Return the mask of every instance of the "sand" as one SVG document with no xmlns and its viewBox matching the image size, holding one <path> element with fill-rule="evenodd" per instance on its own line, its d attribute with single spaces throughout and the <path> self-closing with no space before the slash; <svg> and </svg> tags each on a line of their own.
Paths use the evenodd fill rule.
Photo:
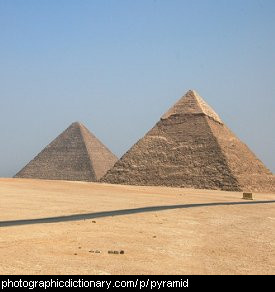
<svg viewBox="0 0 275 292">
<path fill-rule="evenodd" d="M 254 194 L 254 201 L 242 200 L 242 193 L 160 187 L 140 187 L 80 182 L 53 181 L 24 179 L 0 179 L 0 274 L 275 274 L 275 194 Z M 35 221 L 35 219 L 74 215 L 87 213 L 90 219 L 49 223 Z M 119 251 L 123 250 L 125 254 L 108 254 L 108 250 Z M 3 226 L 6 221 L 15 221 L 13 226 Z M 22 225 L 15 225 L 26 219 L 34 219 Z M 94 253 L 97 249 L 101 253 Z M 135 209 L 133 215 L 131 210 Z"/>
</svg>

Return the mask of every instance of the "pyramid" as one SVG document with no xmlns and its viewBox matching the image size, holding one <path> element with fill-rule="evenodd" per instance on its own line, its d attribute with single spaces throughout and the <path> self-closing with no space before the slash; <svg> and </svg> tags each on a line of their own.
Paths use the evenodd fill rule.
<svg viewBox="0 0 275 292">
<path fill-rule="evenodd" d="M 275 192 L 275 181 L 273 175 L 245 144 L 240 141 L 223 122 L 216 112 L 194 91 L 190 90 L 173 106 L 161 117 L 160 121 L 119 160 L 114 165 L 101 180 L 102 182 L 122 184 L 180 187 L 240 191 L 244 191 Z"/>
<path fill-rule="evenodd" d="M 42 179 L 63 180 L 86 181 L 96 181 L 102 177 L 114 164 L 117 160 L 117 157 L 113 154 L 83 125 L 80 123 L 76 122 L 72 124 L 62 133 L 45 148 L 31 161 L 20 171 L 14 176 L 18 178 L 31 178 Z"/>
</svg>

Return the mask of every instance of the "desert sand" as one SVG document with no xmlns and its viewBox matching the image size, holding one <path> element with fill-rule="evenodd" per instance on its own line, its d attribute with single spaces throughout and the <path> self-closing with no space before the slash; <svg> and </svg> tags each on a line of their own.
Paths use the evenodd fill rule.
<svg viewBox="0 0 275 292">
<path fill-rule="evenodd" d="M 242 200 L 242 193 L 233 192 L 157 187 L 148 187 L 102 184 L 97 183 L 19 179 L 0 179 L 0 274 L 275 274 L 275 194 L 254 194 L 254 201 Z M 108 254 L 108 250 L 117 251 L 123 250 L 125 254 Z M 85 213 L 82 218 L 77 216 Z"/>
</svg>

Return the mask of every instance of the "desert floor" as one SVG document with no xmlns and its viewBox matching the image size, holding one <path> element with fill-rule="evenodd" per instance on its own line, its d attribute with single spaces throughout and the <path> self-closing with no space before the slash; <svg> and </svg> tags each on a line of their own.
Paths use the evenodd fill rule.
<svg viewBox="0 0 275 292">
<path fill-rule="evenodd" d="M 275 194 L 254 194 L 254 201 L 242 200 L 242 193 L 158 187 L 142 187 L 75 182 L 17 179 L 0 179 L 0 274 L 275 274 Z M 117 251 L 123 250 L 125 254 L 108 254 L 108 250 Z M 92 253 L 97 250 L 101 253 Z"/>
</svg>

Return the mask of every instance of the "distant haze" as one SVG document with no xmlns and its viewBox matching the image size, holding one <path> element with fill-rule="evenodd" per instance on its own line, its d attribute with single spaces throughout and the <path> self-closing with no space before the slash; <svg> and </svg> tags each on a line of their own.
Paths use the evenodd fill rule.
<svg viewBox="0 0 275 292">
<path fill-rule="evenodd" d="M 275 34 L 275 0 L 242 0 L 196 0 L 192 1 L 178 0 L 141 0 L 137 1 L 123 0 L 50 0 L 46 1 L 28 0 L 0 0 L 0 128 L 1 132 L 0 155 L 0 177 L 12 176 L 17 172 L 74 121 L 80 121 L 118 156 L 122 155 L 157 122 L 162 114 L 190 89 L 195 89 L 214 109 L 225 123 L 265 164 L 271 171 L 275 172 Z"/>
</svg>

